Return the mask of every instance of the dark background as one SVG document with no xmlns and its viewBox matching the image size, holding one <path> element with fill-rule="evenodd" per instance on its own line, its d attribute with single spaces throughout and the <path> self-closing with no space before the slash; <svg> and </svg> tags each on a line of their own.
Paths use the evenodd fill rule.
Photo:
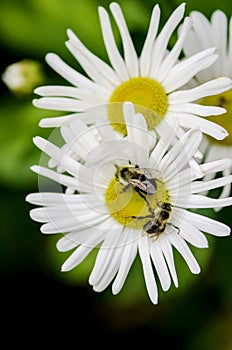
<svg viewBox="0 0 232 350">
<path fill-rule="evenodd" d="M 32 348 L 39 346 L 69 344 L 88 346 L 108 344 L 106 346 L 123 345 L 125 340 L 132 344 L 157 348 L 172 346 L 180 350 L 232 350 L 232 281 L 231 277 L 232 255 L 231 237 L 221 238 L 209 238 L 209 249 L 195 253 L 202 267 L 200 275 L 195 276 L 190 273 L 181 258 L 176 255 L 177 271 L 179 278 L 179 288 L 172 287 L 166 294 L 160 290 L 159 304 L 155 307 L 147 296 L 139 261 L 135 262 L 123 289 L 117 296 L 112 296 L 110 287 L 104 292 L 97 294 L 88 284 L 88 277 L 93 263 L 94 253 L 74 271 L 61 274 L 60 267 L 67 256 L 63 253 L 57 253 L 55 246 L 58 237 L 41 235 L 38 224 L 32 221 L 29 216 L 30 205 L 25 202 L 25 196 L 29 193 L 38 191 L 38 179 L 30 170 L 30 166 L 39 162 L 40 153 L 32 143 L 32 137 L 37 135 L 48 136 L 51 131 L 39 128 L 38 123 L 41 118 L 50 115 L 49 111 L 39 110 L 32 106 L 33 93 L 20 96 L 11 92 L 0 79 L 0 163 L 1 223 L 0 246 L 1 317 L 3 325 L 0 329 L 2 342 L 6 339 L 8 349 L 12 344 Z M 109 1 L 46 0 L 0 0 L 1 75 L 9 64 L 28 58 L 35 60 L 41 64 L 44 83 L 60 84 L 60 78 L 45 64 L 44 57 L 47 52 L 56 52 L 65 60 L 81 71 L 65 47 L 66 29 L 71 28 L 94 53 L 107 60 L 101 35 L 96 6 L 101 5 L 108 9 Z M 145 37 L 151 10 L 156 3 L 149 0 L 119 1 L 123 10 L 136 47 L 139 50 Z M 228 1 L 194 1 L 186 1 L 186 15 L 193 9 L 199 10 L 209 17 L 214 9 L 221 8 L 230 18 L 232 7 Z M 160 1 L 162 14 L 161 25 L 165 22 L 171 13 L 181 1 Z M 210 213 L 226 224 L 231 225 L 231 208 L 227 208 L 216 214 Z"/>
</svg>

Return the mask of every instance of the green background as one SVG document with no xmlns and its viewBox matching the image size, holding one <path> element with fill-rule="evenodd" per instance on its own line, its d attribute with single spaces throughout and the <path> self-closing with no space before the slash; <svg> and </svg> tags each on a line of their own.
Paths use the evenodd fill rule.
<svg viewBox="0 0 232 350">
<path fill-rule="evenodd" d="M 39 162 L 40 153 L 32 143 L 32 138 L 37 135 L 48 137 L 52 130 L 39 128 L 38 123 L 41 118 L 55 113 L 34 108 L 31 102 L 34 97 L 33 93 L 23 96 L 14 95 L 0 80 L 0 182 L 1 202 L 0 265 L 2 331 L 2 343 L 7 329 L 13 335 L 7 338 L 8 345 L 16 341 L 18 345 L 29 346 L 30 350 L 37 345 L 46 346 L 50 340 L 54 346 L 64 340 L 64 346 L 80 346 L 81 338 L 84 346 L 101 346 L 108 338 L 107 346 L 123 346 L 125 338 L 129 344 L 165 348 L 172 346 L 177 349 L 196 350 L 232 350 L 232 280 L 231 276 L 232 256 L 232 246 L 231 237 L 221 238 L 209 238 L 209 250 L 193 250 L 202 267 L 200 275 L 191 275 L 180 256 L 175 255 L 179 280 L 179 288 L 172 287 L 166 294 L 160 290 L 159 304 L 155 307 L 147 296 L 142 274 L 140 261 L 136 260 L 123 289 L 116 297 L 112 295 L 110 287 L 100 294 L 93 292 L 87 281 L 96 252 L 92 253 L 87 260 L 73 271 L 65 273 L 60 273 L 60 267 L 68 255 L 56 251 L 55 244 L 58 237 L 42 235 L 39 229 L 40 225 L 29 218 L 29 210 L 33 207 L 24 201 L 27 194 L 38 190 L 38 177 L 29 170 L 30 166 Z M 99 4 L 108 9 L 109 1 L 49 0 L 0 0 L 1 75 L 8 65 L 26 58 L 35 60 L 41 63 L 45 83 L 59 84 L 62 80 L 45 64 L 44 57 L 47 52 L 55 52 L 79 71 L 82 71 L 65 46 L 66 28 L 71 28 L 94 53 L 107 60 L 101 34 L 97 11 Z M 156 2 L 148 0 L 125 0 L 120 2 L 137 50 L 139 51 L 145 37 L 151 11 Z M 230 18 L 232 6 L 227 0 L 195 1 L 186 1 L 186 15 L 192 10 L 201 10 L 209 19 L 212 12 L 218 8 L 224 11 Z M 180 1 L 159 1 L 162 13 L 161 24 L 162 26 Z M 216 214 L 210 211 L 205 214 L 213 215 L 226 224 L 231 225 L 231 208 L 227 208 Z"/>
</svg>

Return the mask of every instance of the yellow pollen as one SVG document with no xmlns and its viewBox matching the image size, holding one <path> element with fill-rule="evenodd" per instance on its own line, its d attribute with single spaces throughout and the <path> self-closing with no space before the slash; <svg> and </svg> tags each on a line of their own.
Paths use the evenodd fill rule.
<svg viewBox="0 0 232 350">
<path fill-rule="evenodd" d="M 207 136 L 210 140 L 212 143 L 216 143 L 220 145 L 228 146 L 232 146 L 232 90 L 228 90 L 230 91 L 223 92 L 223 93 L 216 96 L 212 96 L 206 97 L 200 100 L 201 105 L 214 106 L 219 106 L 224 108 L 228 111 L 225 114 L 217 116 L 213 116 L 207 117 L 207 119 L 220 125 L 225 128 L 228 132 L 229 134 L 225 139 L 221 140 L 217 140 L 211 137 Z"/>
<path fill-rule="evenodd" d="M 143 216 L 150 215 L 149 207 L 146 202 L 131 186 L 125 191 L 123 191 L 125 185 L 123 185 L 118 181 L 114 177 L 110 182 L 105 194 L 105 202 L 108 209 L 111 215 L 116 221 L 125 226 L 135 229 L 142 229 L 145 223 L 152 219 L 150 218 L 132 218 L 132 216 L 140 217 Z M 157 207 L 158 202 L 168 201 L 168 192 L 162 182 L 157 182 L 157 189 L 156 193 L 151 195 L 147 195 L 146 198 L 149 203 L 150 207 L 155 211 Z"/>
<path fill-rule="evenodd" d="M 108 118 L 113 128 L 118 131 L 124 135 L 128 134 L 127 133 L 122 111 L 122 104 L 127 101 L 132 102 L 135 106 L 136 113 L 142 113 L 146 119 L 148 130 L 153 130 L 156 126 L 162 119 L 165 115 L 168 107 L 168 101 L 166 93 L 163 87 L 154 79 L 138 77 L 139 78 L 133 78 L 123 83 L 115 89 L 109 101 L 108 114 Z"/>
</svg>

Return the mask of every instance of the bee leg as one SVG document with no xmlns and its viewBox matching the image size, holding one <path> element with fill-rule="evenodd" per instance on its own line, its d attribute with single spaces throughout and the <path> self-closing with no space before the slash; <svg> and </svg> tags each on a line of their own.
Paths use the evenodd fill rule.
<svg viewBox="0 0 232 350">
<path fill-rule="evenodd" d="M 150 205 L 150 204 L 147 199 L 146 197 L 143 193 L 142 194 L 140 190 L 135 188 L 136 192 L 140 195 L 141 199 L 142 197 L 146 203 L 148 207 L 149 212 L 154 215 L 154 212 Z"/>
<path fill-rule="evenodd" d="M 154 218 L 154 213 L 153 215 L 139 216 L 128 216 L 129 219 L 129 217 L 132 218 L 141 219 L 150 218 Z"/>
<path fill-rule="evenodd" d="M 180 228 L 172 223 L 169 223 L 168 221 L 167 225 L 169 225 L 173 227 L 177 230 L 177 234 L 181 233 L 180 232 Z"/>
<path fill-rule="evenodd" d="M 149 237 L 151 240 L 153 242 L 157 240 L 159 236 L 158 234 L 152 234 L 154 235 L 149 235 Z"/>
<path fill-rule="evenodd" d="M 162 201 L 158 202 L 157 200 L 157 206 L 160 208 L 162 208 L 163 202 Z"/>
<path fill-rule="evenodd" d="M 122 190 L 121 191 L 121 192 L 125 192 L 129 189 L 131 185 L 130 184 L 126 184 L 128 185 L 124 186 Z"/>
</svg>

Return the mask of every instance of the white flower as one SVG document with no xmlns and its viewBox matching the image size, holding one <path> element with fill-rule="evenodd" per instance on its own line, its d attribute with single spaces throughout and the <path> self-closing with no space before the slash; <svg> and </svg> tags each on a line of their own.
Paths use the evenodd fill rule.
<svg viewBox="0 0 232 350">
<path fill-rule="evenodd" d="M 32 94 L 35 87 L 44 82 L 44 73 L 42 67 L 40 63 L 34 60 L 30 59 L 23 59 L 23 60 L 13 63 L 6 67 L 5 71 L 2 74 L 2 80 L 6 85 L 10 91 L 18 95 L 26 96 Z"/>
<path fill-rule="evenodd" d="M 191 29 L 191 21 L 189 17 L 184 18 L 181 34 L 172 49 L 168 51 L 167 47 L 171 36 L 183 19 L 185 7 L 184 2 L 173 12 L 163 28 L 159 31 L 160 9 L 157 4 L 153 10 L 146 39 L 139 57 L 136 52 L 121 9 L 117 3 L 113 2 L 109 6 L 120 33 L 124 56 L 121 55 L 115 41 L 108 13 L 104 8 L 99 7 L 99 15 L 104 42 L 110 63 L 109 65 L 89 51 L 71 30 L 67 30 L 68 40 L 65 45 L 85 71 L 87 76 L 81 74 L 69 66 L 55 54 L 51 53 L 46 56 L 46 60 L 51 67 L 71 84 L 71 86 L 50 86 L 38 87 L 34 92 L 43 97 L 34 100 L 34 105 L 40 108 L 59 110 L 73 113 L 62 117 L 42 119 L 40 123 L 41 127 L 58 127 L 78 116 L 82 120 L 89 124 L 106 120 L 112 122 L 114 129 L 124 134 L 126 129 L 122 127 L 123 115 L 114 105 L 118 102 L 130 101 L 136 105 L 136 111 L 142 113 L 147 121 L 149 130 L 154 130 L 161 121 L 168 121 L 179 120 L 179 126 L 176 132 L 179 137 L 188 129 L 196 128 L 218 140 L 224 139 L 227 135 L 227 131 L 220 126 L 208 121 L 204 117 L 210 115 L 219 115 L 225 113 L 226 109 L 216 106 L 203 106 L 194 102 L 198 99 L 221 93 L 231 88 L 231 79 L 224 77 L 219 77 L 189 89 L 180 89 L 186 84 L 197 74 L 203 71 L 214 63 L 217 58 L 214 47 L 204 50 L 182 61 L 178 61 L 184 43 Z M 95 113 L 89 113 L 85 110 L 92 107 L 95 109 Z M 146 109 L 153 112 L 146 113 Z"/>
<path fill-rule="evenodd" d="M 209 20 L 201 13 L 197 11 L 193 11 L 190 16 L 193 23 L 193 29 L 190 33 L 184 45 L 184 52 L 187 57 L 191 57 L 198 52 L 213 46 L 218 48 L 219 57 L 214 64 L 198 74 L 196 78 L 191 81 L 191 86 L 201 84 L 213 79 L 223 76 L 232 77 L 232 36 L 231 32 L 232 24 L 232 20 L 231 18 L 228 24 L 227 16 L 220 10 L 216 10 L 212 15 L 211 20 Z M 225 158 L 232 158 L 232 124 L 231 120 L 232 110 L 232 90 L 220 94 L 216 96 L 206 97 L 198 101 L 203 105 L 208 105 L 226 107 L 227 113 L 221 116 L 211 116 L 209 119 L 225 128 L 228 132 L 228 136 L 224 139 L 219 141 L 205 136 L 201 145 L 200 148 L 205 157 L 205 162 Z M 220 197 L 225 197 L 229 195 L 231 190 L 231 185 L 229 184 L 223 187 Z M 224 175 L 230 174 L 232 170 L 232 166 L 230 169 L 224 169 Z M 209 175 L 206 179 L 210 179 Z"/>
<path fill-rule="evenodd" d="M 132 103 L 124 103 L 123 111 L 126 124 L 127 136 L 119 139 L 109 125 L 105 123 L 96 126 L 88 127 L 78 118 L 63 129 L 63 135 L 67 146 L 65 150 L 40 137 L 35 137 L 34 144 L 55 160 L 66 173 L 60 173 L 42 166 L 33 166 L 32 170 L 40 175 L 53 180 L 60 184 L 60 192 L 42 192 L 29 194 L 25 200 L 41 207 L 32 209 L 30 213 L 32 219 L 42 223 L 41 232 L 45 234 L 64 234 L 57 242 L 57 249 L 62 252 L 72 250 L 72 253 L 62 266 L 62 271 L 68 271 L 79 265 L 94 248 L 98 248 L 98 254 L 89 281 L 95 291 L 103 291 L 112 283 L 112 291 L 115 295 L 121 290 L 135 258 L 139 254 L 142 264 L 147 291 L 152 302 L 158 304 L 158 292 L 157 275 L 164 292 L 169 289 L 172 281 L 178 287 L 178 281 L 173 254 L 173 246 L 182 255 L 192 273 L 196 274 L 200 273 L 200 267 L 187 244 L 200 248 L 208 248 L 207 239 L 203 232 L 217 236 L 226 236 L 230 234 L 230 228 L 222 223 L 194 212 L 194 209 L 232 205 L 232 198 L 215 199 L 199 194 L 200 192 L 226 185 L 232 181 L 232 176 L 222 176 L 209 182 L 197 179 L 188 163 L 197 150 L 202 138 L 200 130 L 190 130 L 170 148 L 175 133 L 170 125 L 166 123 L 166 135 L 155 141 L 154 149 L 150 150 L 146 121 L 140 113 L 136 113 Z M 204 174 L 221 172 L 227 167 L 230 160 L 226 159 L 199 165 Z M 128 177 L 134 181 L 128 185 L 124 172 L 117 173 L 122 166 L 126 166 L 133 171 L 140 171 L 145 168 L 147 172 L 145 177 Z M 150 185 L 141 192 L 135 185 Z M 71 157 L 68 148 L 77 156 L 78 161 Z M 71 189 L 72 193 L 63 193 L 62 187 Z M 153 232 L 148 231 L 148 225 Z M 162 230 L 160 225 L 165 224 Z"/>
</svg>

